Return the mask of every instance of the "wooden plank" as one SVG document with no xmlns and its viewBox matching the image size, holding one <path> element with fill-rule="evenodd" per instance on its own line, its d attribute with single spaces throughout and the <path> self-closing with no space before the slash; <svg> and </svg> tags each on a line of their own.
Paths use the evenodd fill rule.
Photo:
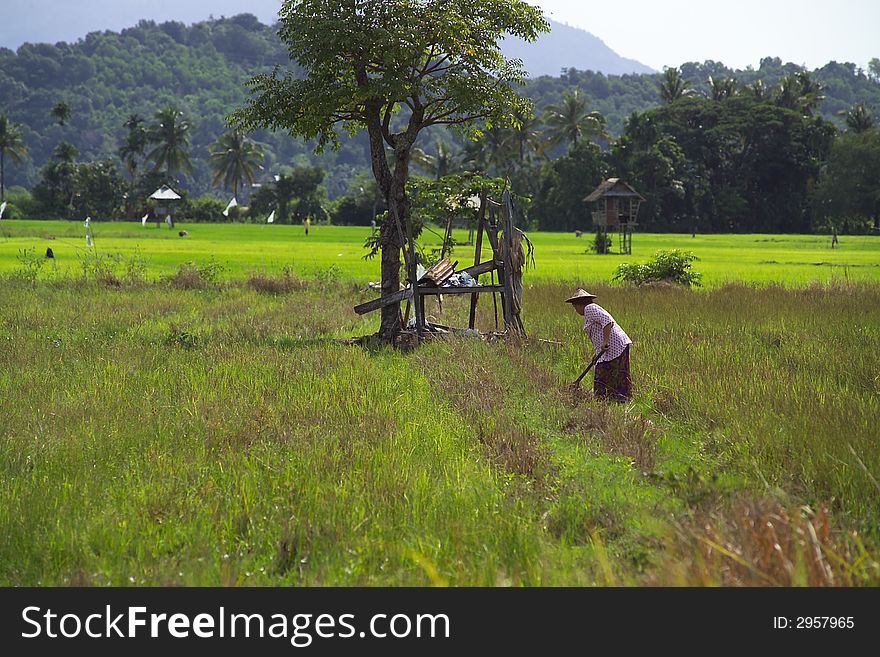
<svg viewBox="0 0 880 657">
<path fill-rule="evenodd" d="M 357 314 L 361 315 L 369 313 L 395 303 L 399 303 L 412 298 L 411 287 L 381 298 L 358 305 L 354 309 Z"/>
<path fill-rule="evenodd" d="M 502 263 L 491 260 L 474 266 L 463 269 L 458 273 L 466 273 L 475 278 L 482 274 L 488 273 L 494 270 L 502 268 Z"/>
<path fill-rule="evenodd" d="M 500 285 L 484 285 L 475 287 L 453 287 L 419 288 L 416 293 L 421 296 L 456 295 L 485 293 L 492 292 L 500 292 L 504 291 L 504 287 Z"/>
</svg>

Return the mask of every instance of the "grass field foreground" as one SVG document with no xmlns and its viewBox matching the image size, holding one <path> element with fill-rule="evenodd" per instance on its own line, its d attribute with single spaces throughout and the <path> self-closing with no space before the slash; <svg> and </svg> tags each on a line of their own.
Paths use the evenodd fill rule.
<svg viewBox="0 0 880 657">
<path fill-rule="evenodd" d="M 880 450 L 880 285 L 851 283 L 790 288 L 723 285 L 701 293 L 666 287 L 640 289 L 591 286 L 634 340 L 635 401 L 609 407 L 566 389 L 590 355 L 576 316 L 561 302 L 571 290 L 567 283 L 537 283 L 526 289 L 524 319 L 532 339 L 522 344 L 455 339 L 425 345 L 413 352 L 345 346 L 331 338 L 370 333 L 376 318 L 358 318 L 350 307 L 374 294 L 358 286 L 321 279 L 270 288 L 263 284 L 212 284 L 184 290 L 166 283 L 111 286 L 72 280 L 35 283 L 7 276 L 0 288 L 0 581 L 4 585 L 103 584 L 587 585 L 600 584 L 879 584 Z M 467 299 L 448 299 L 428 314 L 460 326 L 467 310 Z M 487 298 L 480 305 L 479 326 L 493 328 L 493 306 Z"/>
</svg>

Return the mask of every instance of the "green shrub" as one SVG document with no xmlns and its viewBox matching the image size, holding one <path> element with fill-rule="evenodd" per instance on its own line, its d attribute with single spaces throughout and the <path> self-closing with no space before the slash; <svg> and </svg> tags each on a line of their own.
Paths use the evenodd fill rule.
<svg viewBox="0 0 880 657">
<path fill-rule="evenodd" d="M 218 286 L 226 267 L 212 257 L 208 262 L 202 263 L 186 262 L 181 264 L 177 272 L 170 277 L 169 281 L 172 286 L 179 289 L 204 289 Z"/>
<path fill-rule="evenodd" d="M 104 253 L 91 249 L 87 249 L 77 253 L 83 280 L 94 282 L 112 287 L 119 287 L 125 284 L 137 285 L 146 282 L 146 261 L 138 249 L 128 257 L 118 253 Z"/>
<path fill-rule="evenodd" d="M 194 223 L 203 222 L 219 222 L 230 221 L 237 208 L 233 208 L 229 217 L 225 217 L 222 213 L 225 208 L 227 203 L 213 196 L 205 195 L 200 197 L 186 200 L 180 210 L 179 215 L 179 220 L 183 220 Z"/>
<path fill-rule="evenodd" d="M 670 251 L 661 250 L 656 253 L 653 260 L 645 264 L 621 264 L 611 280 L 640 285 L 653 282 L 666 282 L 678 284 L 685 286 L 700 286 L 701 273 L 691 270 L 691 263 L 699 259 L 693 252 L 687 252 L 674 249 Z"/>
<path fill-rule="evenodd" d="M 37 252 L 36 248 L 30 247 L 19 251 L 17 258 L 20 264 L 19 268 L 16 270 L 15 275 L 19 278 L 28 282 L 33 283 L 36 281 L 42 268 L 46 261 L 45 257 Z"/>
<path fill-rule="evenodd" d="M 597 231 L 595 235 L 594 242 L 591 248 L 598 254 L 608 254 L 611 246 L 611 239 L 607 233 Z"/>
</svg>

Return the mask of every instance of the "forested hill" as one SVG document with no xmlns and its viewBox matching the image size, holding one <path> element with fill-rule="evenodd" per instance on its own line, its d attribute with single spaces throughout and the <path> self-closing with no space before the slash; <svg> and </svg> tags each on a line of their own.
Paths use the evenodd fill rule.
<svg viewBox="0 0 880 657">
<path fill-rule="evenodd" d="M 194 193 L 210 189 L 207 148 L 225 129 L 224 117 L 244 101 L 248 93 L 242 84 L 253 75 L 276 66 L 289 66 L 286 51 L 272 30 L 250 14 L 243 15 L 194 24 L 142 22 L 134 27 L 116 32 L 92 33 L 75 43 L 25 44 L 16 52 L 0 48 L 0 112 L 20 125 L 30 156 L 23 166 L 7 166 L 7 184 L 30 186 L 39 178 L 39 171 L 61 141 L 71 142 L 79 151 L 78 160 L 87 161 L 116 155 L 126 131 L 123 125 L 129 115 L 136 113 L 151 121 L 155 111 L 170 104 L 181 110 L 191 125 L 191 155 L 195 172 L 185 182 Z M 628 115 L 659 104 L 659 74 L 608 76 L 598 73 L 571 70 L 560 77 L 538 77 L 523 92 L 534 98 L 539 109 L 562 98 L 563 92 L 578 85 L 588 97 L 590 108 L 605 114 L 611 134 L 619 134 Z M 331 197 L 346 192 L 349 180 L 369 166 L 366 142 L 359 138 L 345 144 L 340 152 L 312 157 L 309 145 L 282 134 L 260 133 L 254 136 L 268 146 L 264 175 L 268 177 L 281 164 L 295 164 L 317 159 L 328 170 L 327 185 Z M 838 122 L 837 112 L 859 102 L 880 109 L 880 87 L 853 65 L 832 63 L 816 71 L 814 78 L 826 86 L 822 114 Z M 731 71 L 716 63 L 683 65 L 683 74 L 697 90 L 705 90 L 709 77 L 735 77 L 744 84 L 760 80 L 771 86 L 798 67 L 768 57 L 757 70 Z M 68 103 L 72 114 L 62 127 L 49 113 L 59 100 Z"/>
</svg>

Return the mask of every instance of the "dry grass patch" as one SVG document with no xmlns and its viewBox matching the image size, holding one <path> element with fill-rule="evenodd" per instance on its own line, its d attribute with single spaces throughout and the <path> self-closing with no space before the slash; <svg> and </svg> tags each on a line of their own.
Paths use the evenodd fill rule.
<svg viewBox="0 0 880 657">
<path fill-rule="evenodd" d="M 267 294 L 278 295 L 292 292 L 305 290 L 308 286 L 307 282 L 294 276 L 290 271 L 284 271 L 281 276 L 273 276 L 263 273 L 251 273 L 247 280 L 247 286 L 257 292 Z"/>
<path fill-rule="evenodd" d="M 857 534 L 845 534 L 835 530 L 825 506 L 790 509 L 777 500 L 767 498 L 755 499 L 739 498 L 729 507 L 700 514 L 692 520 L 676 526 L 676 537 L 660 567 L 648 583 L 659 585 L 694 586 L 807 586 L 814 587 L 872 585 L 880 584 L 880 565 L 866 550 Z"/>
<path fill-rule="evenodd" d="M 660 432 L 650 420 L 640 415 L 632 413 L 629 409 L 612 407 L 602 403 L 579 405 L 566 422 L 563 428 L 566 433 L 584 436 L 588 435 L 598 438 L 604 450 L 612 454 L 627 457 L 635 468 L 641 471 L 649 471 L 654 468 L 656 461 L 656 443 Z"/>
</svg>

